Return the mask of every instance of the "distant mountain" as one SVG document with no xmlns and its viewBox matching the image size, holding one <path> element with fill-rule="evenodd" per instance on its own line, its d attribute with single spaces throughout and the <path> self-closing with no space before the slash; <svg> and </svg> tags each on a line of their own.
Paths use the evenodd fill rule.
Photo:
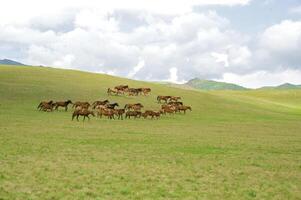
<svg viewBox="0 0 301 200">
<path fill-rule="evenodd" d="M 0 64 L 5 65 L 23 65 L 25 64 L 19 63 L 19 62 L 7 59 L 2 59 L 1 61 L 0 59 Z"/>
<path fill-rule="evenodd" d="M 186 85 L 193 88 L 197 89 L 206 90 L 246 90 L 248 89 L 241 86 L 235 84 L 222 82 L 215 81 L 209 80 L 204 80 L 197 78 L 190 80 L 186 83 L 184 84 Z"/>
<path fill-rule="evenodd" d="M 289 83 L 286 83 L 282 84 L 278 86 L 266 86 L 258 89 L 301 89 L 301 85 L 296 85 Z"/>
</svg>

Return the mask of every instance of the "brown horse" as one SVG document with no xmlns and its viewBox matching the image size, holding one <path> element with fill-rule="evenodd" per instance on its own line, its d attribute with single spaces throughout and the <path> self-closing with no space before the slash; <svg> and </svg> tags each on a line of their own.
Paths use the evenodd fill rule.
<svg viewBox="0 0 301 200">
<path fill-rule="evenodd" d="M 93 109 L 97 108 L 96 107 L 96 106 L 101 105 L 105 105 L 109 103 L 109 100 L 105 100 L 103 101 L 97 101 L 93 102 L 92 107 L 93 105 Z"/>
<path fill-rule="evenodd" d="M 137 111 L 144 107 L 141 103 L 136 103 L 134 104 L 126 104 L 124 107 L 124 109 L 131 110 L 132 109 Z"/>
<path fill-rule="evenodd" d="M 142 114 L 140 111 L 127 111 L 125 117 L 125 118 L 129 118 L 129 120 L 131 116 L 135 118 L 136 120 L 137 117 L 140 118 Z"/>
<path fill-rule="evenodd" d="M 149 115 L 151 118 L 152 119 L 155 117 L 158 119 L 160 116 L 162 112 L 160 111 L 156 111 L 148 110 L 146 111 L 141 115 L 146 119 Z"/>
<path fill-rule="evenodd" d="M 41 109 L 43 111 L 48 112 L 46 111 L 51 112 L 52 112 L 54 107 L 54 104 L 52 103 L 50 104 L 44 104 Z"/>
<path fill-rule="evenodd" d="M 128 88 L 124 91 L 129 93 L 127 94 L 130 96 L 138 96 L 139 94 L 139 89 L 133 88 Z"/>
<path fill-rule="evenodd" d="M 121 94 L 122 93 L 118 90 L 109 88 L 107 90 L 107 94 L 110 95 L 116 94 L 115 95 Z"/>
<path fill-rule="evenodd" d="M 157 96 L 157 99 L 158 103 L 161 103 L 161 101 L 165 101 L 166 104 L 168 101 L 171 97 L 172 96 Z"/>
<path fill-rule="evenodd" d="M 143 95 L 147 95 L 151 92 L 151 88 L 142 88 L 142 91 Z"/>
<path fill-rule="evenodd" d="M 179 106 L 184 104 L 182 103 L 184 102 L 178 102 L 180 101 L 176 102 L 168 102 L 167 105 Z"/>
<path fill-rule="evenodd" d="M 127 85 L 118 85 L 120 86 L 115 86 L 114 89 L 119 93 L 125 94 L 123 93 L 130 87 Z"/>
<path fill-rule="evenodd" d="M 115 113 L 116 115 L 117 113 L 115 110 L 106 108 L 102 108 L 98 110 L 97 115 L 98 117 L 102 118 L 103 115 L 108 117 L 110 119 L 115 119 L 114 117 Z"/>
<path fill-rule="evenodd" d="M 74 103 L 72 107 L 75 108 L 79 107 L 80 106 L 82 108 L 86 108 L 87 110 L 90 106 L 90 103 L 88 102 L 82 102 L 78 101 Z"/>
<path fill-rule="evenodd" d="M 182 105 L 178 107 L 179 111 L 184 111 L 184 114 L 186 114 L 186 110 L 188 110 L 192 111 L 192 110 L 191 106 L 186 106 Z"/>
<path fill-rule="evenodd" d="M 69 110 L 68 109 L 68 105 L 73 103 L 72 102 L 71 100 L 66 100 L 68 101 L 63 101 L 55 102 L 54 105 L 55 106 L 55 110 L 58 110 L 59 107 L 61 107 L 65 108 L 65 111 Z"/>
<path fill-rule="evenodd" d="M 90 111 L 86 109 L 80 109 L 82 110 L 77 109 L 73 112 L 72 117 L 72 122 L 74 118 L 76 115 L 77 121 L 79 121 L 78 118 L 80 116 L 84 116 L 83 120 L 84 122 L 86 117 L 90 120 L 89 114 L 90 115 L 95 116 L 94 112 L 92 111 Z"/>
<path fill-rule="evenodd" d="M 44 101 L 40 102 L 37 108 L 37 109 L 42 110 L 42 108 L 46 105 L 52 105 L 53 103 L 53 101 L 51 100 L 49 101 Z"/>
<path fill-rule="evenodd" d="M 117 118 L 123 120 L 123 114 L 125 113 L 125 109 L 115 109 L 116 113 L 117 116 L 119 117 Z"/>
</svg>

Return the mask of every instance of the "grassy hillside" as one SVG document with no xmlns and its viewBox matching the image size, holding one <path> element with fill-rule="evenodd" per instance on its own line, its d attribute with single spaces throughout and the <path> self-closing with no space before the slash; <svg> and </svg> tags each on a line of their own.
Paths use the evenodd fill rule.
<svg viewBox="0 0 301 200">
<path fill-rule="evenodd" d="M 243 87 L 238 85 L 229 83 L 213 81 L 211 80 L 203 80 L 196 78 L 189 81 L 185 84 L 183 85 L 186 85 L 196 89 L 205 90 L 245 90 L 247 89 Z"/>
<path fill-rule="evenodd" d="M 182 199 L 301 199 L 301 131 L 301 90 L 265 91 L 236 91 L 202 92 L 169 87 L 164 85 L 123 79 L 106 75 L 88 73 L 77 71 L 35 67 L 18 67 L 0 66 L 0 198 L 5 199 Z M 46 99 L 61 100 L 70 99 L 74 101 L 81 100 L 91 101 L 108 98 L 121 104 L 140 102 L 147 108 L 159 109 L 154 97 L 164 94 L 182 96 L 185 104 L 192 105 L 192 113 L 165 116 L 158 120 L 113 120 L 93 118 L 89 121 L 81 122 L 71 121 L 71 110 L 67 112 L 61 111 L 49 113 L 36 111 L 36 107 L 39 102 Z M 148 97 L 106 96 L 106 89 L 119 84 L 128 84 L 133 87 L 151 87 L 153 92 Z"/>
</svg>

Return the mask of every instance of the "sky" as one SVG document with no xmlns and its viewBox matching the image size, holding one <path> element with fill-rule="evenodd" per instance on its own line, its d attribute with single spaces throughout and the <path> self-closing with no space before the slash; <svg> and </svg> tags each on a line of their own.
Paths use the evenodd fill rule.
<svg viewBox="0 0 301 200">
<path fill-rule="evenodd" d="M 133 79 L 149 81 L 168 81 L 176 83 L 183 83 L 193 78 L 209 79 L 239 84 L 246 87 L 253 88 L 283 84 L 287 82 L 301 85 L 301 0 L 166 0 L 112 0 L 108 1 L 98 0 L 29 0 L 23 1 L 11 0 L 1 2 L 0 13 L 0 59 L 6 58 L 22 62 L 31 65 L 39 65 L 81 70 L 125 77 Z"/>
</svg>

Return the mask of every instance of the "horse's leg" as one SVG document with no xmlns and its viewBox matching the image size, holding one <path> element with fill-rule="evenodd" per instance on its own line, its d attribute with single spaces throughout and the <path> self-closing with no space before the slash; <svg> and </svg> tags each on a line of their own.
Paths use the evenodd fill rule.
<svg viewBox="0 0 301 200">
<path fill-rule="evenodd" d="M 87 115 L 89 121 L 90 121 L 90 117 Z"/>
<path fill-rule="evenodd" d="M 68 107 L 69 106 L 65 106 L 65 113 L 67 111 Z"/>
<path fill-rule="evenodd" d="M 78 114 L 77 116 L 77 121 L 79 121 L 78 117 L 80 116 Z"/>
</svg>

